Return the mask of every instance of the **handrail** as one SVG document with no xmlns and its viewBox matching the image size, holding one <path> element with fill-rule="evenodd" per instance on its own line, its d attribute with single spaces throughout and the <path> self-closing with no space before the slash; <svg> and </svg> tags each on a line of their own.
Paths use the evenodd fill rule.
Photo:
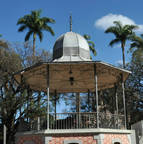
<svg viewBox="0 0 143 144">
<path fill-rule="evenodd" d="M 50 112 L 49 117 L 49 129 L 80 129 L 97 128 L 97 117 L 96 112 L 70 112 L 56 113 Z M 124 115 L 120 115 L 103 112 L 99 112 L 99 128 L 119 129 L 123 129 L 125 128 L 124 123 Z M 25 122 L 27 123 L 27 128 L 29 124 L 29 126 L 28 130 L 43 130 L 47 128 L 47 116 L 45 115 L 41 115 L 36 118 L 32 119 L 29 118 L 29 121 Z"/>
</svg>

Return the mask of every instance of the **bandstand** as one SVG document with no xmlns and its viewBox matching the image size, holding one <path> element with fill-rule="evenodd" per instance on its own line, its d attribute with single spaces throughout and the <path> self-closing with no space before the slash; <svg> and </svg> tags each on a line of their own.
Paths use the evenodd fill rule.
<svg viewBox="0 0 143 144">
<path fill-rule="evenodd" d="M 19 144 L 135 144 L 135 138 L 134 131 L 126 129 L 126 110 L 125 103 L 124 82 L 129 77 L 130 71 L 116 67 L 101 61 L 92 61 L 90 58 L 90 52 L 88 44 L 86 40 L 80 35 L 74 32 L 70 31 L 60 36 L 56 41 L 54 45 L 53 52 L 53 61 L 40 63 L 27 68 L 15 74 L 14 77 L 17 83 L 21 83 L 21 77 L 23 77 L 26 83 L 30 89 L 37 91 L 43 91 L 47 93 L 47 115 L 44 119 L 38 115 L 36 125 L 26 130 L 22 131 L 22 130 L 16 134 L 16 143 Z M 51 96 L 57 95 L 59 93 L 75 93 L 77 97 L 78 108 L 76 112 L 52 113 L 50 110 L 50 104 Z M 114 113 L 108 112 L 104 113 L 100 111 L 99 97 L 98 93 L 99 91 L 115 87 L 116 89 L 119 84 L 122 86 L 122 95 L 118 95 L 117 90 L 115 93 L 115 108 Z M 87 93 L 89 96 L 93 95 L 95 100 L 94 111 L 82 112 L 80 110 L 80 97 L 83 93 Z M 122 114 L 119 113 L 118 98 L 122 98 L 123 108 L 122 106 L 123 112 Z"/>
</svg>

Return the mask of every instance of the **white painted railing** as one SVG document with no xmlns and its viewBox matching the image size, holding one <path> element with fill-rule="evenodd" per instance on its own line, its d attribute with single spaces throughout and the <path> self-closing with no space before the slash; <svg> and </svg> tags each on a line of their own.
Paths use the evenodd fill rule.
<svg viewBox="0 0 143 144">
<path fill-rule="evenodd" d="M 64 113 L 50 113 L 49 118 L 49 129 L 84 129 L 97 128 L 97 116 L 96 112 L 68 112 Z M 101 112 L 99 114 L 99 128 L 103 128 L 118 129 L 124 129 L 124 116 L 122 115 L 117 115 L 109 113 Z M 42 130 L 47 129 L 47 117 L 46 115 L 33 119 L 29 120 L 29 122 L 27 122 L 27 130 Z"/>
</svg>

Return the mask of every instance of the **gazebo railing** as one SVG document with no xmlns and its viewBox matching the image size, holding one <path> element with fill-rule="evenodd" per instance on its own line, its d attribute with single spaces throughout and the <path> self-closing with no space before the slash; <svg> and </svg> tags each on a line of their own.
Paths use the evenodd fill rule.
<svg viewBox="0 0 143 144">
<path fill-rule="evenodd" d="M 96 113 L 92 112 L 81 112 L 77 113 L 79 112 L 75 112 L 73 113 L 62 113 L 52 114 L 53 118 L 53 121 L 50 122 L 53 124 L 50 124 L 50 129 L 75 129 L 90 128 L 96 128 Z"/>
<path fill-rule="evenodd" d="M 49 118 L 49 129 L 89 129 L 87 128 L 92 129 L 97 128 L 97 113 L 95 112 L 68 112 L 64 113 L 50 113 Z M 123 129 L 125 128 L 124 123 L 125 123 L 124 118 L 124 116 L 122 115 L 111 114 L 111 113 L 100 112 L 99 115 L 99 128 L 119 129 Z M 43 130 L 47 129 L 47 115 L 43 116 L 41 116 L 34 119 L 29 120 L 28 125 L 29 123 L 29 126 L 27 130 Z"/>
<path fill-rule="evenodd" d="M 103 113 L 100 112 L 99 115 L 99 127 L 102 128 L 117 129 L 125 129 L 125 119 L 124 115 L 120 115 L 108 113 L 101 112 Z"/>
</svg>

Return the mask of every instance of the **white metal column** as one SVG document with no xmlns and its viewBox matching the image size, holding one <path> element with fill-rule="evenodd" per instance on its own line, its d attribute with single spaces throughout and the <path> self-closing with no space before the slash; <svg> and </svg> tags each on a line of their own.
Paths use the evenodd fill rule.
<svg viewBox="0 0 143 144">
<path fill-rule="evenodd" d="M 118 101 L 118 96 L 117 89 L 117 85 L 115 85 L 115 97 L 116 101 L 115 99 L 116 103 L 116 109 L 117 121 L 117 125 L 119 129 L 119 114 Z"/>
<path fill-rule="evenodd" d="M 125 92 L 124 83 L 122 79 L 122 86 L 123 98 L 124 111 L 125 124 L 125 128 L 127 128 L 126 121 L 127 121 L 126 118 L 126 111 L 125 98 Z"/>
<path fill-rule="evenodd" d="M 127 116 L 126 109 L 126 105 L 125 101 L 126 103 L 125 96 L 125 86 L 123 78 L 123 74 L 121 74 L 121 79 L 122 87 L 123 101 L 124 112 L 125 124 L 125 128 L 127 128 L 127 122 L 126 124 L 127 121 Z"/>
<path fill-rule="evenodd" d="M 47 65 L 47 129 L 49 129 L 49 65 Z"/>
<path fill-rule="evenodd" d="M 40 128 L 40 117 L 38 115 L 37 122 L 37 129 L 39 132 Z"/>
<path fill-rule="evenodd" d="M 5 124 L 4 123 L 3 130 L 3 144 L 6 144 L 6 131 L 7 129 Z"/>
<path fill-rule="evenodd" d="M 96 101 L 96 115 L 97 113 L 96 118 L 97 116 L 96 120 L 97 124 L 97 128 L 99 128 L 99 113 L 98 100 L 98 80 L 97 75 L 96 64 L 94 64 L 94 68 L 95 78 L 95 87 Z"/>
</svg>

